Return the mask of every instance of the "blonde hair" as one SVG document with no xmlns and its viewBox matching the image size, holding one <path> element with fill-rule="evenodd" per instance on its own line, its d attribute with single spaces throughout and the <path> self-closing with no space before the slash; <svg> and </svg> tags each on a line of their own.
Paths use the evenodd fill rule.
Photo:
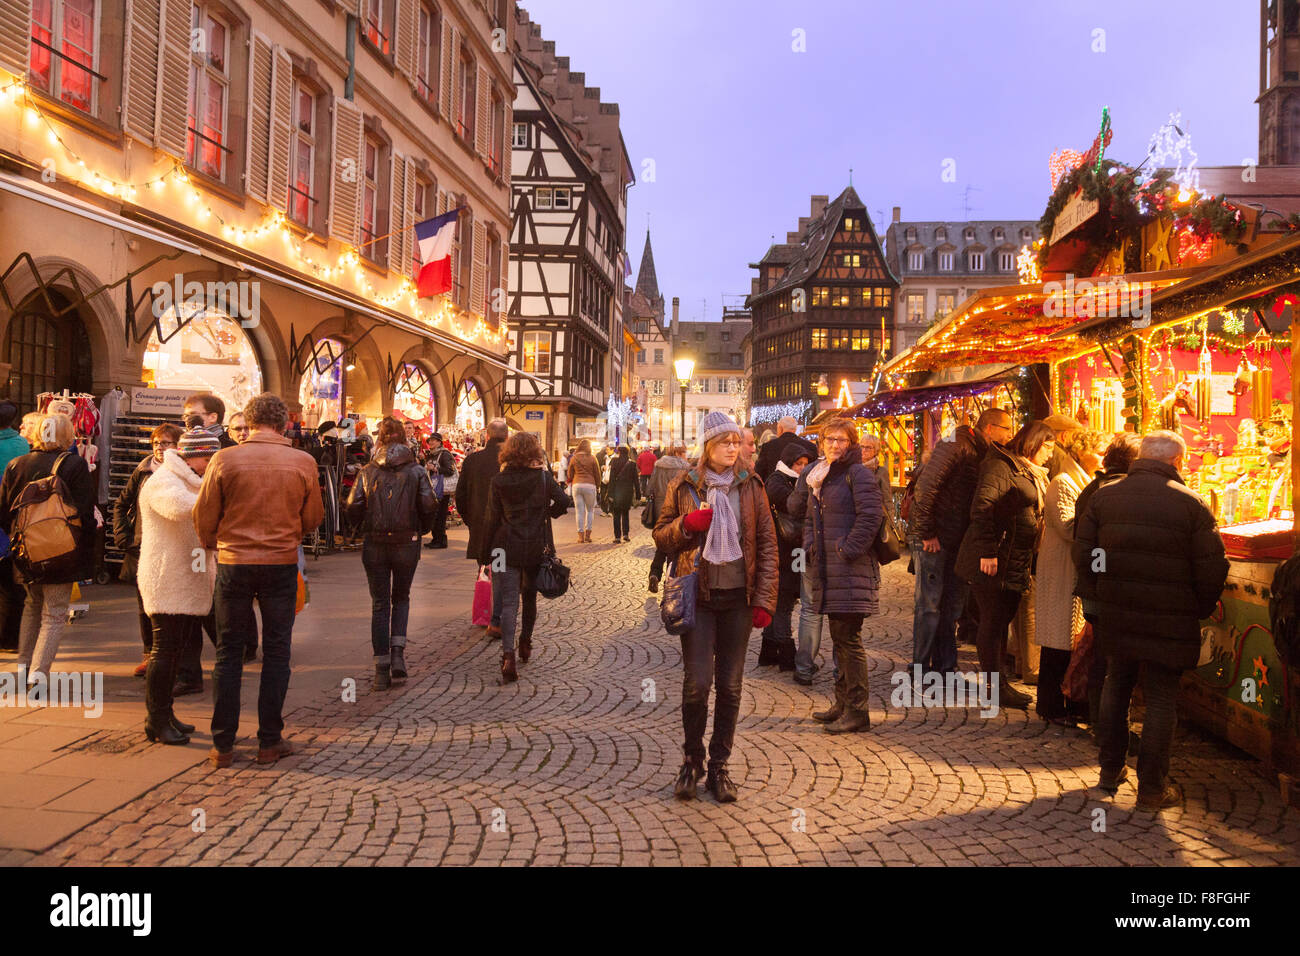
<svg viewBox="0 0 1300 956">
<path fill-rule="evenodd" d="M 64 451 L 71 447 L 75 440 L 75 430 L 71 418 L 64 414 L 55 413 L 44 415 L 34 430 L 37 450 L 46 451 Z"/>
</svg>

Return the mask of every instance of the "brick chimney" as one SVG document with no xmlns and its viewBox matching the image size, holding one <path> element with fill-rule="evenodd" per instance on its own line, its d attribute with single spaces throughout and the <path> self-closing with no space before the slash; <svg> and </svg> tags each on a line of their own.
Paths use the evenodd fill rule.
<svg viewBox="0 0 1300 956">
<path fill-rule="evenodd" d="M 892 209 L 892 223 L 898 223 L 901 221 L 901 207 L 895 205 Z"/>
<path fill-rule="evenodd" d="M 811 197 L 810 212 L 810 218 L 815 219 L 821 216 L 829 202 L 829 195 L 814 195 Z"/>
</svg>

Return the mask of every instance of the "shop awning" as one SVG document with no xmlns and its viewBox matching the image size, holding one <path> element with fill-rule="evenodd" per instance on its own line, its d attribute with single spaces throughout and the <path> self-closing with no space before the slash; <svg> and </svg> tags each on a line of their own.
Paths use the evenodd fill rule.
<svg viewBox="0 0 1300 956">
<path fill-rule="evenodd" d="M 550 381 L 518 369 L 500 358 L 441 330 L 422 325 L 413 319 L 342 291 L 328 289 L 302 277 L 290 275 L 272 261 L 264 260 L 260 266 L 249 262 L 254 257 L 245 250 L 214 241 L 211 236 L 160 219 L 150 224 L 148 211 L 138 210 L 140 222 L 72 197 L 21 177 L 0 173 L 0 189 L 136 236 L 258 276 L 317 299 L 377 320 L 460 351 L 485 364 L 511 372 L 550 388 Z M 188 234 L 192 243 L 167 230 Z"/>
<path fill-rule="evenodd" d="M 1014 375 L 1002 375 L 970 382 L 897 389 L 878 393 L 856 407 L 843 411 L 845 417 L 871 419 L 907 415 L 920 411 L 941 406 L 953 401 L 985 393 L 999 387 L 1008 381 Z"/>
</svg>

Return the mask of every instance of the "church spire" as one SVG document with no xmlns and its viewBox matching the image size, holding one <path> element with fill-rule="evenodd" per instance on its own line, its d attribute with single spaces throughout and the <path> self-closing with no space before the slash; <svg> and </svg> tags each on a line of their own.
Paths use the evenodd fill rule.
<svg viewBox="0 0 1300 956">
<path fill-rule="evenodd" d="M 658 285 L 651 244 L 649 229 L 647 228 L 646 240 L 639 266 L 635 292 L 644 295 L 652 305 L 658 302 L 661 298 Z"/>
</svg>

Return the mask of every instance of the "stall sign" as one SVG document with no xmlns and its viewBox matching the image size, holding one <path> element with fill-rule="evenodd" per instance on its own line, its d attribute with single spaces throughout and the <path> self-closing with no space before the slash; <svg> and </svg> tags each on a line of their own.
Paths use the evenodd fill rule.
<svg viewBox="0 0 1300 956">
<path fill-rule="evenodd" d="M 603 421 L 576 421 L 574 433 L 575 437 L 579 439 L 592 439 L 603 440 L 606 436 L 606 423 Z"/>
<path fill-rule="evenodd" d="M 1050 240 L 1050 244 L 1055 244 L 1063 237 L 1096 215 L 1099 209 L 1099 201 L 1084 199 L 1081 192 L 1070 199 L 1057 217 Z"/>
<path fill-rule="evenodd" d="M 131 414 L 181 417 L 186 398 L 195 392 L 191 389 L 164 389 L 141 387 L 132 387 L 131 392 Z"/>
<path fill-rule="evenodd" d="M 542 411 L 525 411 L 525 420 L 530 421 L 539 421 L 544 420 L 545 413 Z"/>
</svg>

